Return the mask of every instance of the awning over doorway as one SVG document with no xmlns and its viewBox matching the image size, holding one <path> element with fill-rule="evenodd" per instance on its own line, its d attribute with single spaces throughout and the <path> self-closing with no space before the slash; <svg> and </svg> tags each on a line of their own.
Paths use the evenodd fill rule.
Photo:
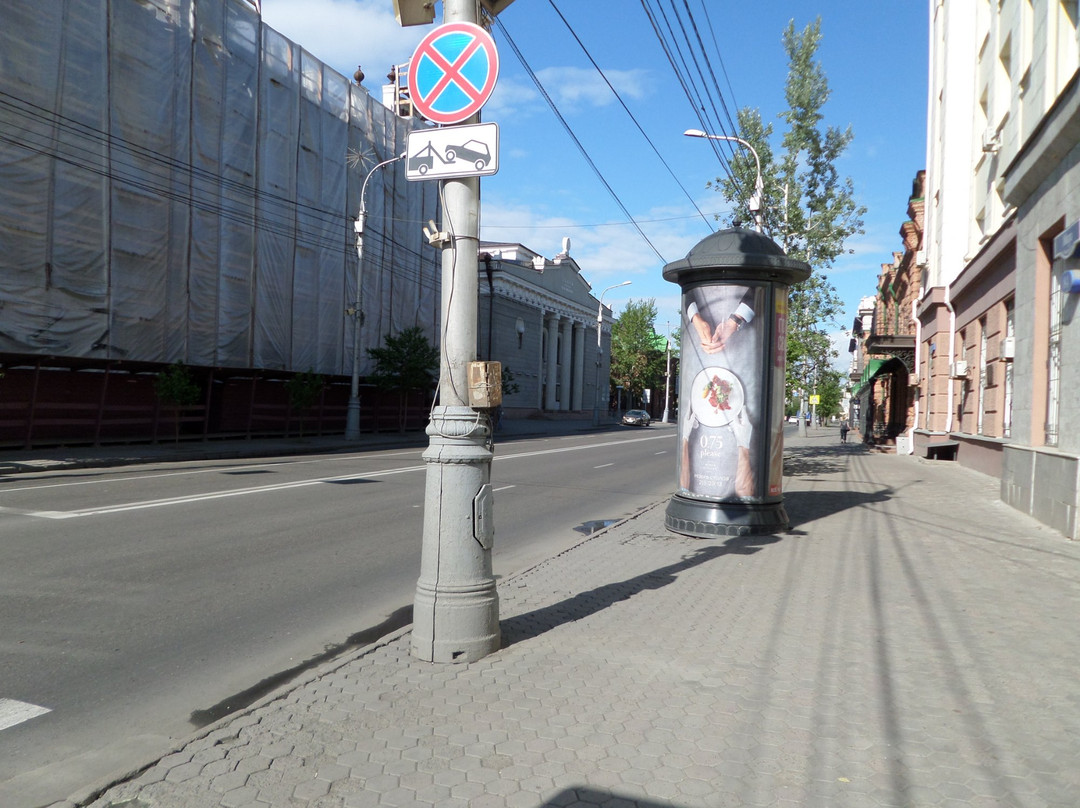
<svg viewBox="0 0 1080 808">
<path fill-rule="evenodd" d="M 886 367 L 895 356 L 888 359 L 872 359 L 868 360 L 861 376 L 852 394 L 854 398 L 861 395 L 869 384 L 878 376 L 887 371 Z"/>
</svg>

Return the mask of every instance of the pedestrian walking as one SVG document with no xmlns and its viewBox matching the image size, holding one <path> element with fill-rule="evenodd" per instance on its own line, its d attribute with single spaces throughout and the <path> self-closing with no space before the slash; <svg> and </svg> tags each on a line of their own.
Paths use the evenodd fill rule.
<svg viewBox="0 0 1080 808">
<path fill-rule="evenodd" d="M 849 429 L 848 423 L 846 419 L 842 419 L 840 425 L 840 437 L 841 443 L 847 443 L 847 436 Z"/>
</svg>

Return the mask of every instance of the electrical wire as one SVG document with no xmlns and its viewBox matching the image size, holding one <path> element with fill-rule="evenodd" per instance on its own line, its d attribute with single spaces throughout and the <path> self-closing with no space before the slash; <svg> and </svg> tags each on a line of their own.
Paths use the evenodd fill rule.
<svg viewBox="0 0 1080 808">
<path fill-rule="evenodd" d="M 715 75 L 689 6 L 683 1 L 696 37 L 692 40 L 673 0 L 670 0 L 671 10 L 686 45 L 685 49 L 694 64 L 694 68 L 690 67 L 670 18 L 658 0 L 656 10 L 650 7 L 649 0 L 641 0 L 641 4 L 673 72 L 680 84 L 703 130 L 724 135 L 729 131 L 723 124 L 720 108 L 732 126 L 732 130 L 737 132 L 737 126 L 732 122 L 729 109 L 718 86 L 715 94 L 720 99 L 719 106 L 705 83 L 700 89 L 694 81 L 695 76 L 702 80 L 705 73 L 709 72 L 716 84 Z M 709 143 L 729 180 L 737 187 L 741 186 L 739 179 L 730 168 L 737 148 L 731 142 L 710 138 Z M 667 29 L 666 37 L 660 22 L 661 18 Z M 707 70 L 701 68 L 701 60 L 708 64 Z M 703 53 L 699 60 L 697 54 L 699 49 Z M 695 39 L 698 44 L 696 50 L 694 46 Z"/>
<path fill-rule="evenodd" d="M 625 102 L 596 61 L 553 0 L 548 0 L 551 6 L 610 90 L 655 154 L 707 226 L 712 230 L 712 225 L 698 206 L 676 175 L 655 144 L 642 127 Z"/>
<path fill-rule="evenodd" d="M 588 164 L 620 209 L 638 232 L 641 237 L 663 263 L 668 263 L 648 237 L 603 175 L 540 81 L 509 33 L 499 17 L 495 17 L 495 23 L 540 93 L 547 103 Z"/>
</svg>

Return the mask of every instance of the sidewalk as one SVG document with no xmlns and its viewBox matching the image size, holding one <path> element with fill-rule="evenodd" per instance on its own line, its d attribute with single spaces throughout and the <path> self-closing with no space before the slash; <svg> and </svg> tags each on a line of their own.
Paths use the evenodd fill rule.
<svg viewBox="0 0 1080 808">
<path fill-rule="evenodd" d="M 223 720 L 109 790 L 58 804 L 114 808 L 445 806 L 641 806 L 645 808 L 705 806 L 1001 806 L 1075 806 L 1080 788 L 1080 546 L 998 502 L 994 481 L 953 464 L 867 452 L 861 445 L 840 445 L 834 429 L 788 440 L 786 500 L 793 527 L 781 536 L 720 540 L 682 538 L 663 529 L 664 502 L 583 541 L 571 550 L 499 583 L 503 648 L 477 664 L 431 665 L 411 658 L 407 628 L 325 666 L 240 714 Z"/>
</svg>

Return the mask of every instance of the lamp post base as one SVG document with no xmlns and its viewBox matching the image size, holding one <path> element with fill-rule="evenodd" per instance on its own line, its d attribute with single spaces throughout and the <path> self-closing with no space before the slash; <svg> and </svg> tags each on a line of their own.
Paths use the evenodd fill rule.
<svg viewBox="0 0 1080 808">
<path fill-rule="evenodd" d="M 491 430 L 489 417 L 465 406 L 439 407 L 434 408 L 427 432 L 431 443 L 423 456 L 427 466 L 421 570 L 414 597 L 412 654 L 424 662 L 474 662 L 499 649 L 500 637 L 496 584 L 492 571 L 491 553 L 494 535 L 490 469 L 493 454 L 488 445 Z"/>
<path fill-rule="evenodd" d="M 665 527 L 673 532 L 700 538 L 709 538 L 773 534 L 788 530 L 789 521 L 782 501 L 769 503 L 715 502 L 692 499 L 676 494 L 670 500 L 666 510 Z"/>
</svg>

